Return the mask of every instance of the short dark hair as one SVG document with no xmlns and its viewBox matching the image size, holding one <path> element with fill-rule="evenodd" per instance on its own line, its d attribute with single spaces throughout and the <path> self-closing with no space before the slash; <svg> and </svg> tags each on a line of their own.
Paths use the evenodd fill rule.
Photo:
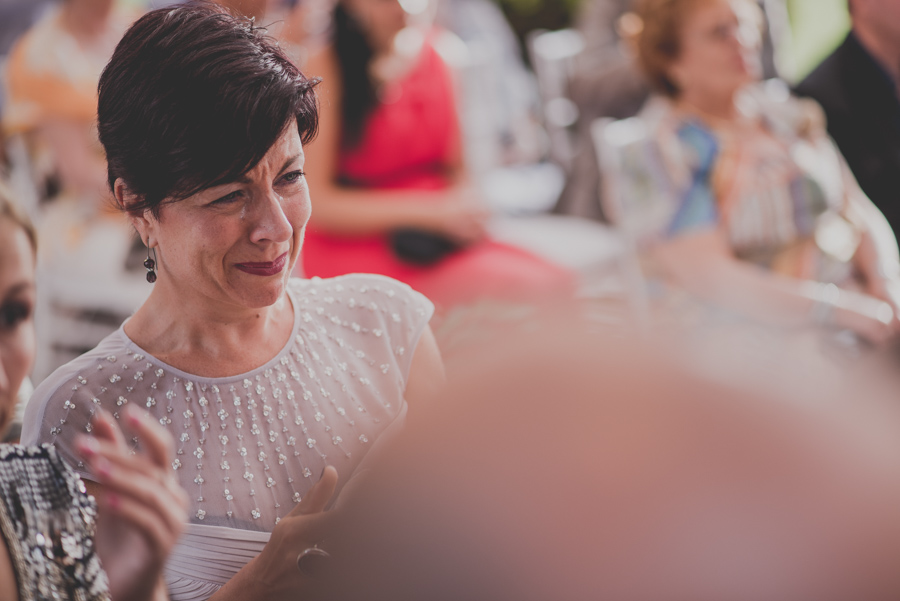
<svg viewBox="0 0 900 601">
<path fill-rule="evenodd" d="M 157 218 L 163 200 L 180 201 L 206 188 L 234 181 L 256 165 L 294 118 L 304 145 L 314 138 L 318 125 L 318 106 L 314 88 L 318 81 L 306 78 L 271 38 L 251 21 L 210 2 L 202 1 L 148 12 L 127 30 L 100 78 L 98 112 L 99 138 L 106 152 L 110 188 L 120 177 L 138 200 L 126 209 L 134 214 L 149 210 Z"/>
</svg>

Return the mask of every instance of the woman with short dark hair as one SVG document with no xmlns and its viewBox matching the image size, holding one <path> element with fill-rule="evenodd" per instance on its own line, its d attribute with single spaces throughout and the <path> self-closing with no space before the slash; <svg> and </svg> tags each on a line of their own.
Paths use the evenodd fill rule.
<svg viewBox="0 0 900 601">
<path fill-rule="evenodd" d="M 304 145 L 317 131 L 315 86 L 252 21 L 233 16 L 206 2 L 148 12 L 124 36 L 100 81 L 99 130 L 109 164 L 109 185 L 148 249 L 147 274 L 154 290 L 136 313 L 94 350 L 61 368 L 38 388 L 26 415 L 23 440 L 52 442 L 87 480 L 97 481 L 72 452 L 73 437 L 85 430 L 96 407 L 106 408 L 116 417 L 126 404 L 141 404 L 176 437 L 177 455 L 171 467 L 191 497 L 190 523 L 166 570 L 172 599 L 293 599 L 308 581 L 309 562 L 320 556 L 326 506 L 386 428 L 402 423 L 407 400 L 423 396 L 442 378 L 442 367 L 428 326 L 432 303 L 402 284 L 380 276 L 352 275 L 330 280 L 289 278 L 300 252 L 311 205 L 304 175 Z"/>
</svg>

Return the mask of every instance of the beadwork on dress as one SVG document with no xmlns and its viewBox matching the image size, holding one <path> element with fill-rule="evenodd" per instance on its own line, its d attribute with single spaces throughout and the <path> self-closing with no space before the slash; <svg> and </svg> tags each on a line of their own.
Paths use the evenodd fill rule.
<svg viewBox="0 0 900 601">
<path fill-rule="evenodd" d="M 176 440 L 176 456 L 171 466 L 191 500 L 191 522 L 268 532 L 311 488 L 327 465 L 335 465 L 343 484 L 381 432 L 401 413 L 406 379 L 414 348 L 433 311 L 432 303 L 405 285 L 381 276 L 353 275 L 331 279 L 292 280 L 288 288 L 295 316 L 291 340 L 277 356 L 256 370 L 233 377 L 199 378 L 173 368 L 142 351 L 120 329 L 91 352 L 52 375 L 34 394 L 43 411 L 37 429 L 38 441 L 54 443 L 83 477 L 90 478 L 72 450 L 75 435 L 90 430 L 90 418 L 100 406 L 117 417 L 127 403 L 141 403 Z"/>
</svg>

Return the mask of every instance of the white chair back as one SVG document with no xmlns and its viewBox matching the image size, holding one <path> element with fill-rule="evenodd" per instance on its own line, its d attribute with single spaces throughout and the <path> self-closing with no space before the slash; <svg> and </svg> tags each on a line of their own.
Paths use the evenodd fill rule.
<svg viewBox="0 0 900 601">
<path fill-rule="evenodd" d="M 635 323 L 640 328 L 646 330 L 650 323 L 650 303 L 646 279 L 641 267 L 636 228 L 625 205 L 628 201 L 628 195 L 634 193 L 623 176 L 624 170 L 623 152 L 628 148 L 646 141 L 650 134 L 646 123 L 637 117 L 617 121 L 607 118 L 598 119 L 592 125 L 591 132 L 598 160 L 603 190 L 601 201 L 604 213 L 620 235 L 624 249 L 620 259 L 621 274 Z"/>
<path fill-rule="evenodd" d="M 539 30 L 531 33 L 527 38 L 527 48 L 537 78 L 542 107 L 544 122 L 548 138 L 548 147 L 550 158 L 568 172 L 571 166 L 573 154 L 573 144 L 571 127 L 577 121 L 579 114 L 576 105 L 569 97 L 569 84 L 574 71 L 574 58 L 584 50 L 584 42 L 580 33 L 573 29 L 564 29 L 556 31 Z"/>
</svg>

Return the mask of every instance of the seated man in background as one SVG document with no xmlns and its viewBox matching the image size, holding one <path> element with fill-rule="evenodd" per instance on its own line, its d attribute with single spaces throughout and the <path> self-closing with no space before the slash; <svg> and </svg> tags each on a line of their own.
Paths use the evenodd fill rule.
<svg viewBox="0 0 900 601">
<path fill-rule="evenodd" d="M 853 28 L 842 44 L 796 87 L 797 94 L 813 98 L 821 104 L 826 113 L 829 133 L 840 149 L 862 189 L 887 218 L 895 233 L 900 232 L 900 99 L 897 94 L 900 83 L 900 3 L 893 0 L 848 0 Z"/>
</svg>

